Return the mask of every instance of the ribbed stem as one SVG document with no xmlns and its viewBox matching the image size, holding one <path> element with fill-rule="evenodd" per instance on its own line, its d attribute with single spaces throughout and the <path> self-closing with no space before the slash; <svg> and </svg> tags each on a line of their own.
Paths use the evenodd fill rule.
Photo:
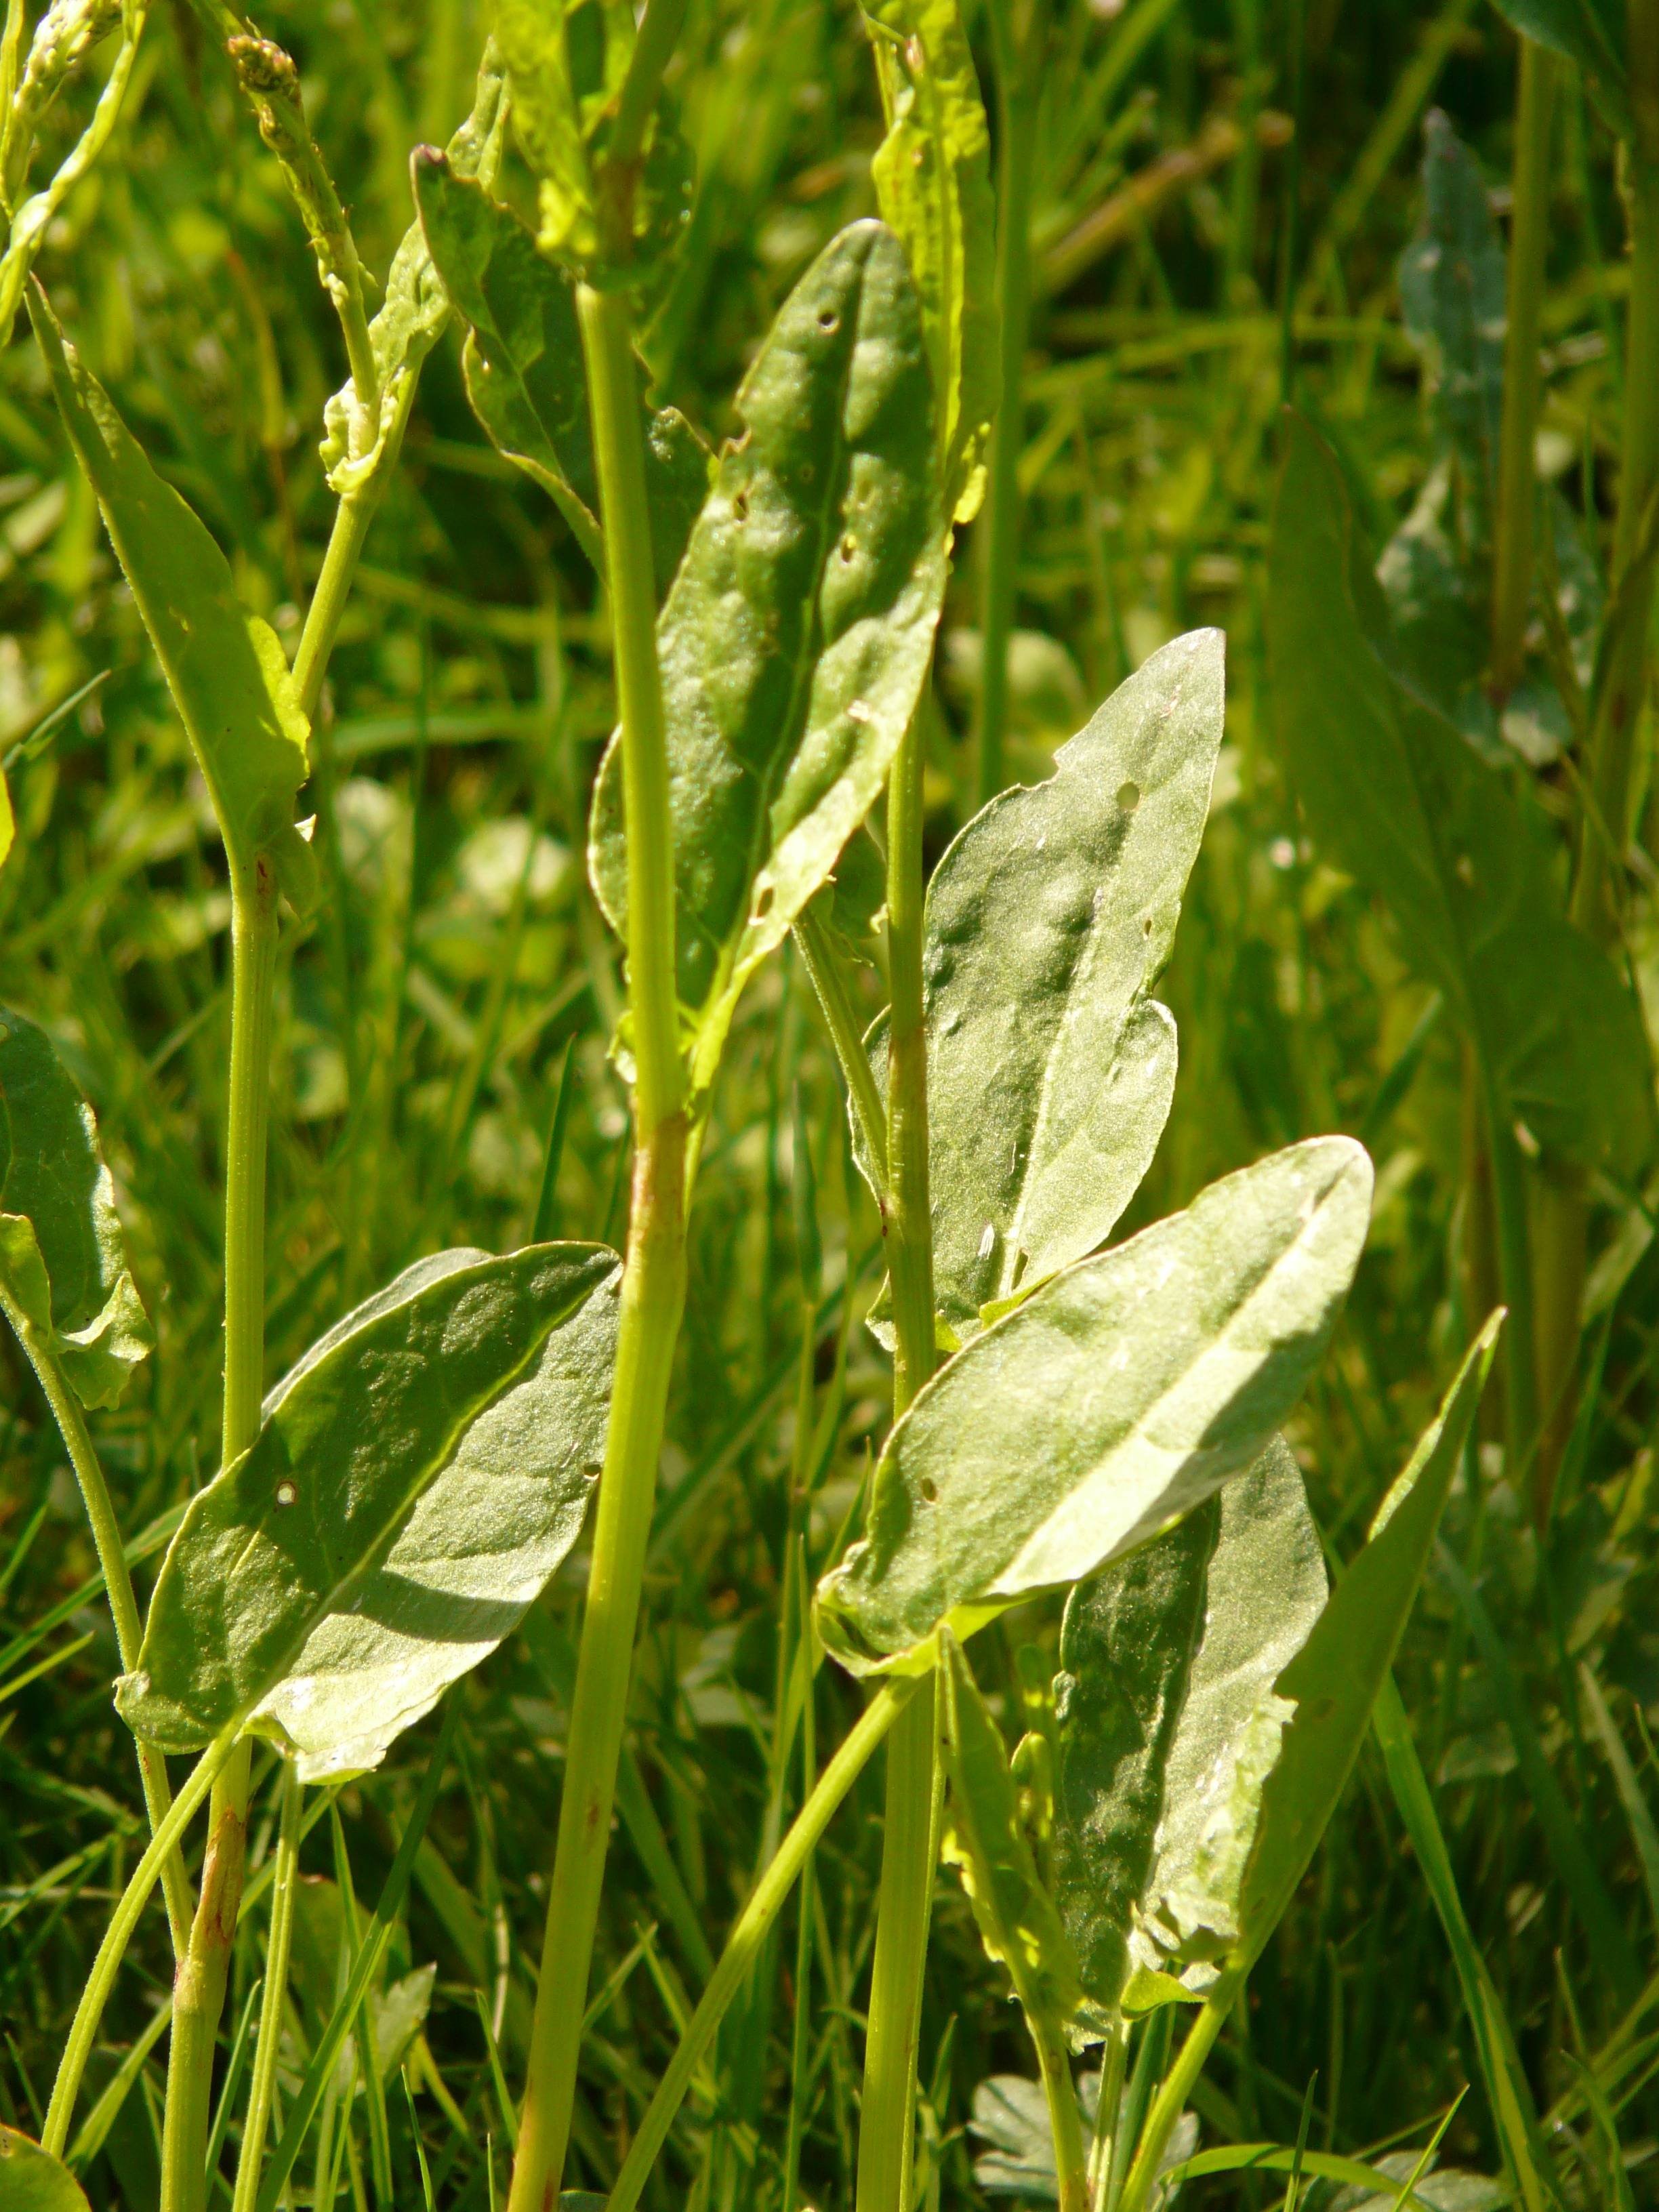
<svg viewBox="0 0 1659 2212">
<path fill-rule="evenodd" d="M 629 873 L 629 976 L 636 1076 L 634 1182 L 610 1431 L 601 1480 L 521 2124 L 509 2198 L 509 2212 L 550 2212 L 559 2196 L 574 2097 L 582 2021 L 623 1729 L 640 1596 L 674 1351 L 684 1304 L 686 1146 L 675 976 L 673 852 L 643 453 L 626 299 L 582 286 L 578 305 L 593 417 L 621 723 Z"/>
</svg>

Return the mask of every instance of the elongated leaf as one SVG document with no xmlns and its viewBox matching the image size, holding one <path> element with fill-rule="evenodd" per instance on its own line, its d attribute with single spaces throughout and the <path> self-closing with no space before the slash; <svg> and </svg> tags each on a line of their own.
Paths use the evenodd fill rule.
<svg viewBox="0 0 1659 2212">
<path fill-rule="evenodd" d="M 1498 8 L 1516 30 L 1579 64 L 1607 117 L 1619 130 L 1630 130 L 1627 74 L 1625 63 L 1626 28 L 1623 0 L 1495 0 Z"/>
<path fill-rule="evenodd" d="M 254 1446 L 193 1500 L 167 1553 L 150 1607 L 138 1668 L 121 1683 L 117 1705 L 138 1735 L 170 1749 L 198 1748 L 234 1722 L 250 1719 L 289 1741 L 310 1773 L 374 1763 L 394 1735 L 506 1633 L 576 1533 L 582 1470 L 602 1426 L 593 1400 L 607 1385 L 618 1262 L 605 1247 L 549 1243 L 497 1259 L 466 1251 L 419 1263 L 320 1340 L 271 1395 Z"/>
<path fill-rule="evenodd" d="M 531 234 L 513 213 L 457 171 L 448 157 L 426 150 L 415 155 L 411 173 L 426 240 L 450 299 L 470 326 L 463 363 L 469 398 L 490 441 L 552 496 L 596 568 L 603 561 L 590 421 L 572 278 L 539 253 Z M 659 594 L 666 592 L 708 487 L 709 455 L 684 416 L 667 408 L 647 418 L 647 482 Z"/>
<path fill-rule="evenodd" d="M 696 1031 L 691 1069 L 698 1088 L 710 1082 L 738 994 L 750 973 L 781 941 L 873 803 L 927 678 L 945 580 L 944 534 L 920 308 L 902 246 L 882 223 L 854 223 L 827 246 L 786 301 L 738 397 L 742 434 L 726 450 L 659 623 L 676 845 L 678 993 Z M 589 856 L 595 889 L 614 926 L 624 930 L 627 887 L 620 750 L 613 739 L 595 792 Z"/>
<path fill-rule="evenodd" d="M 6 2212 L 89 2212 L 88 2198 L 68 2168 L 30 2138 L 0 2123 L 0 2203 Z"/>
<path fill-rule="evenodd" d="M 1282 1754 L 1263 1791 L 1261 1825 L 1241 1895 L 1240 1936 L 1231 1963 L 1246 1970 L 1259 1956 L 1300 1881 L 1345 1786 L 1411 1609 L 1490 1365 L 1502 1321 L 1494 1314 L 1472 1345 L 1432 1423 L 1377 1514 L 1370 1540 L 1338 1584 L 1307 1643 L 1273 1686 L 1297 1708 L 1285 1737 Z"/>
<path fill-rule="evenodd" d="M 941 859 L 928 888 L 924 954 L 936 1298 L 942 1316 L 960 1337 L 973 1333 L 984 1308 L 1030 1289 L 1104 1242 L 1149 1167 L 1170 1110 L 1177 1061 L 1174 1018 L 1147 992 L 1170 951 L 1184 887 L 1201 840 L 1223 723 L 1224 638 L 1213 629 L 1180 638 L 1154 654 L 1060 751 L 1049 781 L 1004 792 L 968 824 Z M 885 1085 L 885 1023 L 871 1033 L 872 1065 Z"/>
<path fill-rule="evenodd" d="M 307 732 L 275 632 L 240 605 L 228 564 L 210 534 L 179 495 L 157 475 L 99 384 L 66 340 L 39 289 L 29 295 L 29 311 L 58 405 L 78 460 L 97 497 L 115 553 L 130 585 L 210 795 L 232 869 L 246 874 L 264 858 L 301 878 L 307 852 L 293 827 L 294 797 L 307 773 Z"/>
<path fill-rule="evenodd" d="M 1497 1083 L 1506 1109 L 1552 1154 L 1633 1172 L 1647 1150 L 1653 1115 L 1646 1043 L 1635 1000 L 1609 957 L 1566 921 L 1545 854 L 1497 775 L 1477 760 L 1455 728 L 1389 667 L 1390 641 L 1377 588 L 1358 550 L 1337 462 L 1304 422 L 1291 416 L 1274 521 L 1268 627 L 1278 727 L 1295 787 L 1318 842 L 1395 914 L 1409 958 L 1443 988 Z"/>
<path fill-rule="evenodd" d="M 82 1401 L 91 1407 L 118 1403 L 135 1367 L 154 1346 L 154 1335 L 128 1267 L 110 1173 L 100 1150 L 95 1121 L 42 1030 L 17 1013 L 0 1007 L 0 1274 L 8 1293 L 53 1351 Z"/>
<path fill-rule="evenodd" d="M 1067 1934 L 1042 1881 L 1020 1824 L 1017 1793 L 1000 1731 L 984 1703 L 961 1647 L 946 1631 L 940 1673 L 946 1767 L 951 1793 L 944 1854 L 958 1869 L 988 1954 L 1007 1967 L 1022 2007 L 1031 2019 L 1049 2022 L 1058 2033 L 1078 2004 L 1077 1967 Z"/>
<path fill-rule="evenodd" d="M 1326 1602 L 1326 1571 L 1299 1471 L 1287 1445 L 1276 1437 L 1254 1467 L 1165 1534 L 1076 1588 L 1066 1606 L 1055 1690 L 1060 1756 L 1054 1846 L 1056 1897 L 1079 1957 L 1091 2026 L 1103 2031 L 1126 1992 L 1139 2002 L 1201 1990 L 1237 1936 L 1238 1893 L 1258 1821 L 1262 1790 L 1293 1709 L 1273 1686 L 1311 1632 Z M 1179 1985 L 1164 1991 L 1152 1984 L 1173 1974 Z"/>
<path fill-rule="evenodd" d="M 1438 440 L 1454 454 L 1484 523 L 1495 492 L 1502 415 L 1504 326 L 1506 314 L 1505 255 L 1480 166 L 1442 112 L 1433 109 L 1425 120 L 1424 208 L 1417 235 L 1401 260 L 1400 287 L 1406 328 L 1425 361 Z"/>
<path fill-rule="evenodd" d="M 1006 1605 L 1035 1590 L 1071 1584 L 1158 1534 L 1258 1459 L 1320 1357 L 1359 1257 L 1368 1226 L 1372 1170 L 1362 1147 L 1335 1136 L 1295 1146 L 1208 1188 L 1189 1208 L 1102 1255 L 1077 1263 L 970 1344 L 927 1385 L 891 1433 L 875 1472 L 867 1535 L 818 1586 L 819 1626 L 834 1654 L 856 1673 L 915 1663 L 942 1622 L 963 1637 Z"/>
<path fill-rule="evenodd" d="M 905 246 L 920 294 L 937 406 L 945 510 L 958 521 L 968 521 L 981 504 L 984 478 L 981 455 L 1000 396 L 1000 367 L 995 293 L 996 208 L 990 173 L 989 134 L 973 58 L 957 0 L 869 0 L 863 9 L 871 33 L 888 131 L 871 165 L 881 215 Z"/>
</svg>

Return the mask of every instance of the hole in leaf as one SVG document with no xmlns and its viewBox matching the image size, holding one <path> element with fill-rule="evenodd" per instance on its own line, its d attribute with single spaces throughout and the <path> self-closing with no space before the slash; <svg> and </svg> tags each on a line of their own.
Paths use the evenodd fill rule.
<svg viewBox="0 0 1659 2212">
<path fill-rule="evenodd" d="M 755 913 L 757 919 L 765 916 L 769 911 L 774 902 L 775 888 L 772 884 L 763 884 L 758 890 L 755 902 Z"/>
<path fill-rule="evenodd" d="M 1149 915 L 1145 917 L 1143 924 L 1143 935 L 1149 938 L 1152 934 L 1153 924 L 1152 917 Z"/>
<path fill-rule="evenodd" d="M 840 557 L 843 563 L 850 563 L 854 558 L 857 549 L 856 540 L 849 532 L 842 538 L 839 550 Z"/>
<path fill-rule="evenodd" d="M 1125 781 L 1119 788 L 1116 796 L 1117 804 L 1121 811 L 1127 814 L 1132 814 L 1137 808 L 1141 796 L 1140 788 L 1135 781 L 1130 780 Z"/>
<path fill-rule="evenodd" d="M 936 1502 L 938 1494 L 936 1486 L 931 1478 L 924 1476 L 921 1480 L 919 1487 L 921 1495 L 925 1503 L 931 1504 Z"/>
<path fill-rule="evenodd" d="M 818 311 L 817 320 L 820 328 L 827 331 L 832 331 L 837 328 L 840 318 L 836 312 L 827 307 Z"/>
<path fill-rule="evenodd" d="M 586 1481 L 592 1482 L 599 1479 L 602 1471 L 601 1463 L 591 1462 L 584 1464 L 581 1468 L 582 1476 Z"/>
<path fill-rule="evenodd" d="M 276 1503 L 280 1507 L 291 1507 L 297 1500 L 297 1486 L 293 1480 L 285 1479 L 278 1483 L 275 1492 Z"/>
<path fill-rule="evenodd" d="M 747 490 L 740 490 L 734 496 L 732 502 L 732 512 L 739 521 L 746 520 L 749 510 Z"/>
</svg>

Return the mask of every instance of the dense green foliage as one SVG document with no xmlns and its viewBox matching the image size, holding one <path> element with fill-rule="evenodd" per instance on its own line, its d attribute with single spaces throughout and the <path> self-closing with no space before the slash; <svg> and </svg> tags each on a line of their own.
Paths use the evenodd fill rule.
<svg viewBox="0 0 1659 2212">
<path fill-rule="evenodd" d="M 1653 1039 L 1659 986 L 1644 732 L 1659 431 L 1659 313 L 1631 283 L 1659 161 L 1654 0 L 692 0 L 659 105 L 629 112 L 630 10 L 575 9 L 568 68 L 532 0 L 96 9 L 14 88 L 0 265 L 0 2204 L 157 2212 L 164 2161 L 210 2166 L 206 2202 L 484 2209 L 504 2200 L 532 2028 L 617 1361 L 618 1254 L 664 1211 L 653 1133 L 695 1165 L 660 1484 L 636 1537 L 645 1577 L 570 2148 L 569 2190 L 701 2212 L 852 2207 L 881 1887 L 881 1730 L 936 1723 L 946 1795 L 923 1994 L 914 2184 L 927 2208 L 1053 2198 L 1122 2099 L 1099 2201 L 1148 2209 L 1161 2164 L 1187 2203 L 1644 2202 L 1659 2130 Z M 1504 475 L 1507 184 L 1516 162 L 1517 26 L 1557 55 L 1524 529 Z M 163 2124 L 173 1958 L 251 1730 L 208 2098 Z M 641 919 L 637 791 L 625 792 L 639 617 L 658 609 L 674 902 Z M 72 2114 L 47 2110 L 93 1959 L 167 1804 L 164 1757 L 208 1757 L 83 2054 Z M 249 1182 L 247 1052 L 270 1071 L 262 1373 L 227 1283 L 225 1198 Z M 905 1087 L 927 1060 L 933 1240 L 919 1273 Z M 625 600 L 615 450 L 634 445 L 650 521 Z M 275 990 L 268 1030 L 231 1029 L 232 929 Z M 1517 529 L 1525 631 L 1495 685 L 1491 612 Z M 1030 199 L 1012 286 L 994 264 L 997 210 Z M 262 1978 L 287 1958 L 287 2033 L 258 2039 Z M 629 1000 L 662 925 L 670 998 Z M 819 1772 L 835 1787 L 811 1836 L 781 1844 Z M 678 1042 L 658 1131 L 647 1104 L 665 1021 Z"/>
</svg>

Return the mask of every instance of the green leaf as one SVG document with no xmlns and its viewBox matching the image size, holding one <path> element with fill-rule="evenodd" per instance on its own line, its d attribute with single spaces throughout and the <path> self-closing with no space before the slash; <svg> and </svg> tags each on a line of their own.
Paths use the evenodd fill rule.
<svg viewBox="0 0 1659 2212">
<path fill-rule="evenodd" d="M 1059 2200 L 1057 2163 L 1046 2095 L 1041 2082 L 1016 2075 L 997 2075 L 980 2082 L 973 2091 L 969 2131 L 990 2147 L 975 2159 L 974 2180 L 988 2196 L 1014 2196 L 1049 2203 Z M 1192 2154 L 1197 2145 L 1197 2117 L 1188 2112 L 1177 2122 L 1158 2165 L 1160 2173 Z M 1077 2077 L 1077 2100 L 1086 2140 L 1097 2130 L 1101 2075 L 1092 2071 Z"/>
<path fill-rule="evenodd" d="M 1333 1136 L 1293 1146 L 1209 1187 L 1190 1207 L 1102 1255 L 1075 1264 L 974 1341 L 931 1381 L 892 1431 L 874 1473 L 867 1535 L 818 1586 L 818 1621 L 828 1647 L 854 1673 L 918 1665 L 942 1623 L 963 1638 L 1005 1607 L 1036 1591 L 1073 1583 L 1162 1532 L 1259 1458 L 1321 1356 L 1365 1241 L 1372 1180 L 1370 1159 L 1353 1140 Z"/>
<path fill-rule="evenodd" d="M 970 520 L 981 503 L 984 482 L 982 453 L 1000 397 L 1000 362 L 995 294 L 996 206 L 990 171 L 989 136 L 978 80 L 957 0 L 868 0 L 863 10 L 872 39 L 888 133 L 871 163 L 881 215 L 905 246 L 919 291 L 936 401 L 945 511 L 960 523 Z"/>
<path fill-rule="evenodd" d="M 1154 654 L 1059 752 L 1050 780 L 1001 793 L 965 827 L 940 861 L 927 890 L 924 957 L 936 1302 L 958 1338 L 976 1329 L 983 1309 L 1029 1291 L 1105 1241 L 1149 1167 L 1170 1110 L 1177 1061 L 1174 1018 L 1147 993 L 1170 951 L 1183 889 L 1201 841 L 1223 724 L 1224 638 L 1214 629 L 1180 638 Z M 885 1021 L 871 1032 L 871 1055 L 878 1085 L 885 1085 Z"/>
<path fill-rule="evenodd" d="M 675 839 L 679 995 L 694 1030 L 693 1083 L 707 1089 L 742 987 L 835 867 L 837 856 L 874 801 L 927 680 L 946 569 L 921 311 L 902 246 L 882 223 L 849 225 L 823 250 L 785 302 L 737 398 L 740 434 L 727 447 L 659 623 Z M 598 896 L 618 933 L 624 933 L 627 884 L 620 749 L 613 738 L 594 795 L 589 861 Z"/>
<path fill-rule="evenodd" d="M 1405 327 L 1425 361 L 1438 442 L 1454 455 L 1480 519 L 1478 536 L 1484 538 L 1495 493 L 1502 416 L 1506 289 L 1504 252 L 1480 166 L 1441 111 L 1432 110 L 1425 120 L 1424 208 L 1417 235 L 1401 259 L 1400 286 Z"/>
<path fill-rule="evenodd" d="M 58 408 L 77 458 L 98 499 L 113 548 L 131 590 L 209 791 L 233 873 L 247 878 L 263 862 L 285 868 L 299 840 L 293 825 L 294 796 L 307 775 L 307 730 L 276 633 L 239 604 L 229 565 L 214 539 L 186 503 L 154 470 L 101 387 L 65 338 L 38 287 L 29 295 L 29 311 Z"/>
<path fill-rule="evenodd" d="M 463 362 L 469 398 L 490 441 L 550 495 L 596 569 L 603 560 L 587 397 L 572 279 L 540 253 L 526 228 L 478 185 L 459 174 L 447 156 L 422 150 L 411 164 L 416 199 L 428 244 L 449 297 L 470 326 Z M 709 455 L 678 411 L 668 408 L 647 417 L 647 478 L 659 595 L 666 592 L 708 487 Z"/>
<path fill-rule="evenodd" d="M 1300 417 L 1291 416 L 1273 528 L 1269 596 L 1269 643 L 1279 740 L 1315 838 L 1394 914 L 1411 963 L 1441 987 L 1494 1079 L 1508 1116 L 1522 1123 L 1546 1152 L 1633 1173 L 1647 1151 L 1653 1116 L 1647 1048 L 1637 1003 L 1612 960 L 1565 919 L 1546 852 L 1500 781 L 1421 694 L 1396 675 L 1381 595 L 1361 554 L 1335 458 Z"/>
<path fill-rule="evenodd" d="M 1581 66 L 1600 104 L 1614 127 L 1628 133 L 1631 129 L 1626 53 L 1626 26 L 1623 0 L 1495 0 L 1498 8 L 1516 30 Z"/>
<path fill-rule="evenodd" d="M 1064 1616 L 1056 1696 L 1060 1750 L 1054 1846 L 1056 1897 L 1079 1960 L 1091 2026 L 1103 2033 L 1128 1988 L 1136 2008 L 1201 1992 L 1238 1934 L 1238 1893 L 1255 1833 L 1263 1789 L 1293 1709 L 1274 1689 L 1275 1680 L 1308 1638 L 1327 1601 L 1322 1553 L 1294 1456 L 1277 1437 L 1253 1468 L 1166 1534 L 1073 1589 Z"/>
<path fill-rule="evenodd" d="M 0 2124 L 0 2203 L 7 2212 L 89 2212 L 88 2200 L 68 2168 L 30 2138 L 4 2124 Z"/>
<path fill-rule="evenodd" d="M 1297 1706 L 1279 1759 L 1263 1791 L 1261 1825 L 1241 1895 L 1240 1937 L 1231 1963 L 1243 1972 L 1257 1960 L 1300 1881 L 1345 1787 L 1411 1608 L 1490 1366 L 1503 1316 L 1494 1314 L 1474 1341 L 1433 1421 L 1377 1513 L 1369 1540 L 1335 1588 L 1310 1638 L 1273 1686 Z"/>
<path fill-rule="evenodd" d="M 154 1346 L 154 1335 L 129 1270 L 110 1173 L 100 1149 L 94 1118 L 42 1030 L 15 1012 L 0 1010 L 0 1283 L 55 1354 L 84 1405 L 100 1407 L 118 1403 L 135 1367 Z"/>
<path fill-rule="evenodd" d="M 603 1445 L 614 1341 L 617 1259 L 603 1246 L 547 1243 L 500 1258 L 460 1250 L 419 1262 L 324 1336 L 270 1395 L 256 1443 L 193 1499 L 167 1555 L 150 1607 L 137 1668 L 120 1684 L 117 1705 L 137 1735 L 169 1750 L 197 1749 L 232 1723 L 250 1723 L 295 1754 L 306 1778 L 374 1765 L 397 1735 L 507 1634 L 574 1540 Z"/>
<path fill-rule="evenodd" d="M 942 1850 L 959 1871 L 985 1949 L 993 1960 L 1007 1966 L 1022 2008 L 1031 2020 L 1048 2023 L 1057 2035 L 1074 2012 L 1078 2002 L 1077 1970 L 1068 1936 L 1039 1875 L 1020 1822 L 1017 1793 L 1000 1729 L 985 1705 L 963 1650 L 948 1631 L 944 1635 L 939 1678 L 946 1769 L 951 1800 Z"/>
</svg>

